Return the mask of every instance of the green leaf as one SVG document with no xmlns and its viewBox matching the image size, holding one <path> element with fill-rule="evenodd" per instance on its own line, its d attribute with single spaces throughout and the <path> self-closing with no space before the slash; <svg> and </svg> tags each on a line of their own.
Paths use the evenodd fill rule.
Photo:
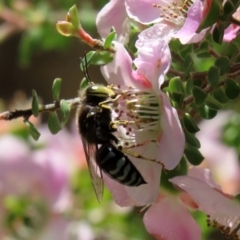
<svg viewBox="0 0 240 240">
<path fill-rule="evenodd" d="M 223 24 L 220 22 L 221 23 L 217 23 L 213 30 L 212 35 L 213 40 L 217 43 L 220 44 L 222 44 L 223 37 L 224 33 L 224 29 L 225 31 Z"/>
<path fill-rule="evenodd" d="M 30 121 L 26 120 L 24 120 L 24 122 L 26 125 L 28 129 L 30 134 L 33 138 L 33 139 L 37 141 L 39 139 L 40 135 L 40 134 L 35 127 Z"/>
<path fill-rule="evenodd" d="M 54 134 L 58 133 L 61 129 L 61 124 L 60 124 L 58 116 L 56 112 L 54 111 L 55 112 L 50 112 L 48 119 L 48 127 L 51 133 Z"/>
<path fill-rule="evenodd" d="M 225 83 L 225 93 L 228 99 L 233 100 L 234 100 L 238 97 L 240 93 L 240 89 L 239 84 L 231 79 L 227 79 Z"/>
<path fill-rule="evenodd" d="M 226 1 L 223 7 L 223 13 L 221 19 L 222 20 L 224 21 L 231 17 L 236 11 L 239 6 L 240 2 L 239 0 L 230 0 Z"/>
<path fill-rule="evenodd" d="M 67 122 L 69 117 L 70 109 L 71 111 L 70 105 L 66 100 L 62 99 L 60 102 L 60 109 L 62 116 L 62 123 L 64 126 Z"/>
<path fill-rule="evenodd" d="M 217 58 L 215 62 L 215 66 L 219 68 L 220 70 L 220 75 L 222 75 L 228 73 L 230 70 L 230 62 L 228 58 L 224 56 Z"/>
<path fill-rule="evenodd" d="M 185 152 L 184 150 L 185 155 L 188 160 L 192 165 L 197 166 L 201 164 L 204 159 L 204 158 L 198 149 L 198 148 L 191 146 L 187 144 L 186 143 Z"/>
<path fill-rule="evenodd" d="M 112 42 L 116 37 L 116 33 L 117 32 L 113 31 L 106 37 L 104 44 L 104 49 L 107 49 L 111 46 Z"/>
<path fill-rule="evenodd" d="M 39 105 L 38 98 L 37 94 L 35 90 L 32 90 L 33 99 L 32 100 L 32 112 L 35 117 L 37 117 L 39 113 Z"/>
<path fill-rule="evenodd" d="M 207 79 L 207 80 L 212 87 L 216 87 L 218 85 L 220 78 L 220 69 L 218 67 L 214 66 L 210 67 L 208 72 Z"/>
<path fill-rule="evenodd" d="M 100 51 L 102 52 L 95 52 L 97 53 L 93 55 L 91 59 L 90 63 L 94 65 L 104 65 L 112 61 L 113 59 L 113 54 L 109 52 L 105 51 Z"/>
<path fill-rule="evenodd" d="M 200 116 L 205 119 L 210 119 L 214 118 L 217 114 L 217 110 L 215 110 L 206 105 L 202 105 L 202 106 L 197 108 L 197 110 Z"/>
<path fill-rule="evenodd" d="M 186 142 L 187 143 L 192 146 L 198 148 L 200 148 L 201 145 L 199 141 L 195 136 L 195 135 L 190 133 L 186 131 L 184 131 Z"/>
<path fill-rule="evenodd" d="M 183 123 L 186 130 L 190 133 L 195 133 L 199 131 L 200 130 L 197 125 L 194 121 L 190 114 L 186 113 L 185 114 L 183 119 Z"/>
<path fill-rule="evenodd" d="M 172 78 L 169 82 L 169 89 L 171 93 L 175 92 L 180 93 L 184 93 L 184 87 L 182 82 L 180 78 L 181 77 L 176 77 Z"/>
<path fill-rule="evenodd" d="M 187 75 L 190 71 L 193 65 L 193 61 L 192 57 L 190 53 L 188 53 L 184 59 L 183 68 L 184 66 L 185 74 Z"/>
<path fill-rule="evenodd" d="M 80 91 L 84 89 L 88 86 L 89 86 L 90 83 L 88 79 L 84 78 L 83 78 L 80 84 L 80 89 L 79 87 Z"/>
<path fill-rule="evenodd" d="M 217 0 L 213 0 L 209 2 L 212 4 L 205 9 L 207 10 L 204 14 L 204 18 L 201 23 L 196 32 L 198 33 L 202 31 L 202 30 L 211 26 L 218 20 L 221 14 L 222 9 L 222 5 L 221 1 Z"/>
<path fill-rule="evenodd" d="M 207 93 L 204 92 L 201 88 L 194 86 L 192 90 L 192 92 L 195 104 L 198 106 L 199 106 L 203 105 L 207 97 Z"/>
<path fill-rule="evenodd" d="M 207 99 L 206 101 L 206 105 L 210 108 L 216 110 L 221 110 L 223 107 L 221 104 L 216 101 L 215 101 L 212 99 Z"/>
<path fill-rule="evenodd" d="M 58 78 L 56 78 L 53 83 L 52 88 L 52 92 L 53 98 L 55 101 L 59 100 L 60 92 L 61 87 L 62 79 Z"/>
<path fill-rule="evenodd" d="M 78 13 L 78 11 L 76 5 L 73 5 L 69 10 L 68 14 L 67 15 L 68 20 L 67 18 L 67 20 L 72 23 L 72 24 L 75 28 L 79 28 L 80 24 Z"/>
<path fill-rule="evenodd" d="M 229 101 L 226 95 L 225 96 L 225 92 L 220 88 L 216 89 L 215 89 L 212 94 L 213 94 L 213 96 L 219 103 L 224 104 L 225 104 Z"/>
<path fill-rule="evenodd" d="M 184 94 L 183 93 L 173 92 L 171 95 L 173 99 L 177 104 L 176 108 L 181 108 L 183 102 L 184 96 Z"/>
</svg>

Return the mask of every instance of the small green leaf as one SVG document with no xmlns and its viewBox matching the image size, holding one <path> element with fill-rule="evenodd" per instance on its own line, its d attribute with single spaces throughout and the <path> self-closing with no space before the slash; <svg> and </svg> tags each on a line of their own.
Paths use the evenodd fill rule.
<svg viewBox="0 0 240 240">
<path fill-rule="evenodd" d="M 60 109 L 62 116 L 62 123 L 64 126 L 67 122 L 69 117 L 70 109 L 71 111 L 70 105 L 66 100 L 62 99 L 60 102 Z"/>
<path fill-rule="evenodd" d="M 225 92 L 220 88 L 216 89 L 213 91 L 213 96 L 219 103 L 224 104 L 225 104 L 229 101 L 225 94 Z"/>
<path fill-rule="evenodd" d="M 215 66 L 211 66 L 209 69 L 207 77 L 207 80 L 212 87 L 216 87 L 218 85 L 220 78 L 220 70 L 219 68 Z"/>
<path fill-rule="evenodd" d="M 58 78 L 56 78 L 53 83 L 52 88 L 52 92 L 53 98 L 55 101 L 59 100 L 60 92 L 61 87 L 62 79 Z"/>
<path fill-rule="evenodd" d="M 204 92 L 201 88 L 194 86 L 192 90 L 192 92 L 195 104 L 198 106 L 199 106 L 203 105 L 207 97 L 207 93 Z"/>
<path fill-rule="evenodd" d="M 200 116 L 205 119 L 210 119 L 214 118 L 217 114 L 217 110 L 215 110 L 206 105 L 202 105 L 202 106 L 197 108 L 197 110 Z"/>
<path fill-rule="evenodd" d="M 170 78 L 169 85 L 169 89 L 171 93 L 175 92 L 180 93 L 184 93 L 184 89 L 183 84 L 180 78 L 181 77 L 175 77 L 171 79 Z"/>
<path fill-rule="evenodd" d="M 24 122 L 29 130 L 30 135 L 34 138 L 33 139 L 37 141 L 39 139 L 40 135 L 40 134 L 35 127 L 30 121 L 26 120 Z"/>
<path fill-rule="evenodd" d="M 232 16 L 239 6 L 240 1 L 238 0 L 229 0 L 225 2 L 223 6 L 223 13 L 221 19 L 221 20 L 225 21 L 226 20 Z"/>
<path fill-rule="evenodd" d="M 116 37 L 116 33 L 117 32 L 113 31 L 106 37 L 104 44 L 104 49 L 107 49 L 111 46 L 112 42 Z"/>
<path fill-rule="evenodd" d="M 216 110 L 221 110 L 223 107 L 219 102 L 215 101 L 212 99 L 207 99 L 206 101 L 206 105 L 210 108 Z"/>
<path fill-rule="evenodd" d="M 195 135 L 190 133 L 186 131 L 184 131 L 185 135 L 186 143 L 187 143 L 192 146 L 198 148 L 200 148 L 201 145 L 199 141 L 195 136 Z"/>
<path fill-rule="evenodd" d="M 186 76 L 190 71 L 192 67 L 194 62 L 193 61 L 192 57 L 190 53 L 188 53 L 184 59 L 183 67 L 184 67 L 185 72 Z"/>
<path fill-rule="evenodd" d="M 221 14 L 222 9 L 222 5 L 221 1 L 217 0 L 214 0 L 210 1 L 211 5 L 206 8 L 207 10 L 204 14 L 204 18 L 201 22 L 201 23 L 196 32 L 198 33 L 202 31 L 202 30 L 211 26 L 218 20 Z"/>
<path fill-rule="evenodd" d="M 195 133 L 199 131 L 200 130 L 197 125 L 194 121 L 190 114 L 186 113 L 185 114 L 183 119 L 183 123 L 186 130 L 190 133 Z"/>
<path fill-rule="evenodd" d="M 80 24 L 78 13 L 78 11 L 76 5 L 73 5 L 69 10 L 68 14 L 67 15 L 67 20 L 72 23 L 72 24 L 75 28 L 79 28 Z"/>
<path fill-rule="evenodd" d="M 198 148 L 191 146 L 187 144 L 186 143 L 185 152 L 184 150 L 185 155 L 188 160 L 192 165 L 197 166 L 201 164 L 204 159 L 204 158 L 198 149 Z"/>
<path fill-rule="evenodd" d="M 48 127 L 51 133 L 54 134 L 58 133 L 61 129 L 61 124 L 60 124 L 58 116 L 56 112 L 54 111 L 55 112 L 50 112 L 48 119 Z"/>
<path fill-rule="evenodd" d="M 217 23 L 213 30 L 212 35 L 213 40 L 217 43 L 220 44 L 222 44 L 223 37 L 224 35 L 224 31 L 225 29 L 222 23 L 220 22 L 221 23 Z"/>
<path fill-rule="evenodd" d="M 79 87 L 80 91 L 84 89 L 88 86 L 89 86 L 90 83 L 88 79 L 84 78 L 83 78 L 80 84 L 80 89 Z"/>
<path fill-rule="evenodd" d="M 35 90 L 32 90 L 33 99 L 32 100 L 32 112 L 35 117 L 37 117 L 39 113 L 39 107 L 38 98 L 37 94 Z"/>
<path fill-rule="evenodd" d="M 230 70 L 230 62 L 228 58 L 224 56 L 225 57 L 220 57 L 216 59 L 215 64 L 215 66 L 219 68 L 220 70 L 220 75 L 222 75 L 228 73 Z"/>
<path fill-rule="evenodd" d="M 234 100 L 238 97 L 240 93 L 240 89 L 239 84 L 231 79 L 227 79 L 225 83 L 225 93 L 228 99 L 233 100 Z"/>
<path fill-rule="evenodd" d="M 173 99 L 177 104 L 176 108 L 181 108 L 183 102 L 184 96 L 184 94 L 182 93 L 174 92 L 171 94 Z"/>
<path fill-rule="evenodd" d="M 96 65 L 104 65 L 112 61 L 113 59 L 113 54 L 109 52 L 105 51 L 100 51 L 102 52 L 95 52 L 97 53 L 93 55 L 91 60 L 91 64 Z"/>
</svg>

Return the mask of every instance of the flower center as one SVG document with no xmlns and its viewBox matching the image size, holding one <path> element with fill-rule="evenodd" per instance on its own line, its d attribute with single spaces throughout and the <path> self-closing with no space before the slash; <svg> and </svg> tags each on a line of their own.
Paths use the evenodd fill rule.
<svg viewBox="0 0 240 240">
<path fill-rule="evenodd" d="M 193 4 L 193 0 L 185 0 L 182 4 L 178 4 L 175 0 L 171 3 L 168 2 L 170 1 L 166 1 L 166 5 L 164 6 L 163 6 L 159 4 L 153 4 L 151 5 L 155 8 L 158 8 L 160 11 L 160 17 L 177 25 L 178 25 L 182 26 L 184 23 L 187 16 L 187 13 L 189 9 L 192 5 Z"/>
<path fill-rule="evenodd" d="M 161 122 L 160 124 L 161 116 L 159 99 L 151 92 L 141 90 L 131 87 L 122 90 L 120 86 L 112 86 L 112 88 L 116 94 L 120 96 L 113 106 L 113 124 L 117 127 L 118 131 L 117 135 L 122 144 L 123 148 L 130 148 L 143 145 L 149 142 L 155 142 L 159 139 L 159 135 L 161 132 Z"/>
</svg>

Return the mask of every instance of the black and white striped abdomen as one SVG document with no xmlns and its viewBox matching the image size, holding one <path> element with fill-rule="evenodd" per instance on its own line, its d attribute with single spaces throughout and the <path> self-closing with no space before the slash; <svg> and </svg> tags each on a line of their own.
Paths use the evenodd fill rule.
<svg viewBox="0 0 240 240">
<path fill-rule="evenodd" d="M 105 143 L 97 150 L 96 155 L 96 162 L 103 172 L 113 179 L 121 183 L 122 184 L 129 186 L 138 186 L 142 184 L 146 184 L 146 183 L 140 173 L 125 154 L 119 150 L 113 145 L 110 143 Z"/>
</svg>

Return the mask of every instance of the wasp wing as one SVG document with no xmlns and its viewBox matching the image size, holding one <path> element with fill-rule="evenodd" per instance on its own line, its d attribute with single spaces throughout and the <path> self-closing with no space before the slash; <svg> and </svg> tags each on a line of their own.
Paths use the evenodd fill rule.
<svg viewBox="0 0 240 240">
<path fill-rule="evenodd" d="M 92 180 L 93 185 L 96 196 L 99 202 L 101 201 L 103 194 L 104 185 L 103 181 L 102 172 L 96 162 L 96 157 L 97 145 L 95 144 L 90 144 L 83 138 L 82 137 L 82 141 L 85 154 L 89 170 L 90 175 Z"/>
</svg>

